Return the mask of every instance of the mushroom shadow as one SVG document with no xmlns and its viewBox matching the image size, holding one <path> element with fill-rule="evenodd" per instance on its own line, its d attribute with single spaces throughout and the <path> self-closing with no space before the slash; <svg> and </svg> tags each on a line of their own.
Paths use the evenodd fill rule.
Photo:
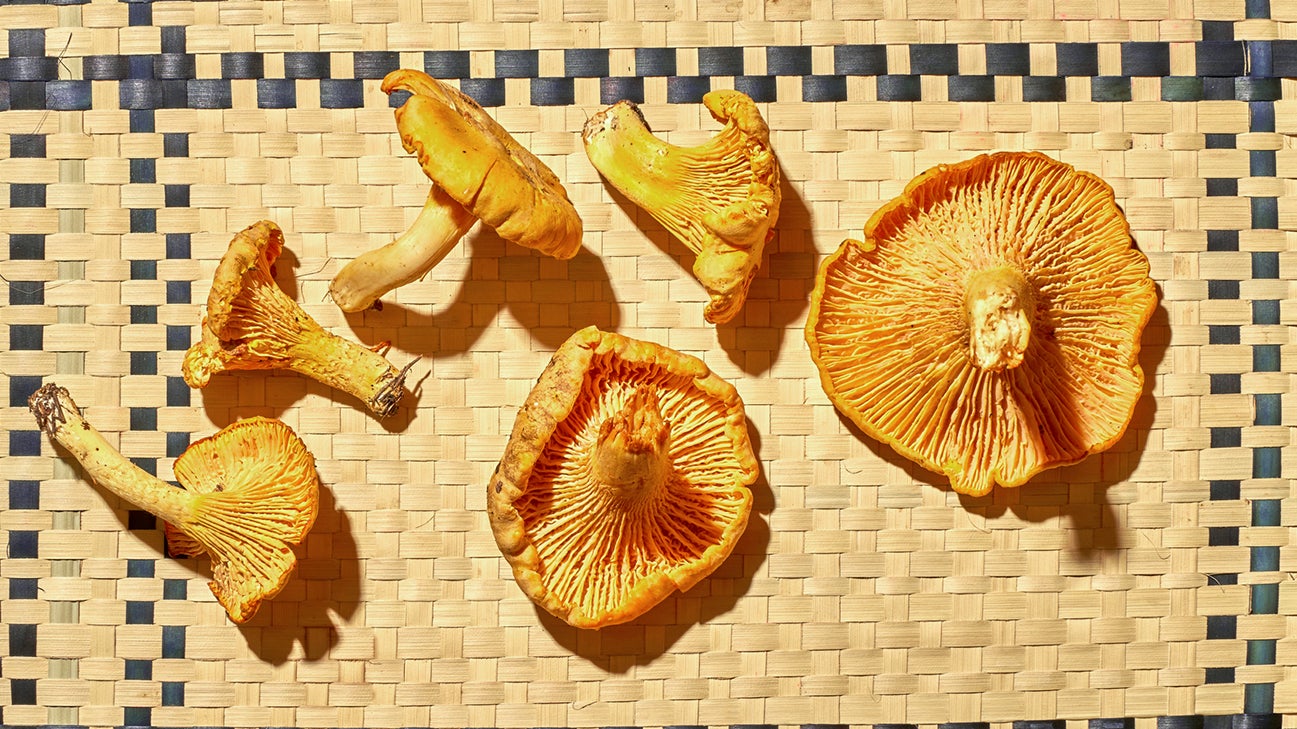
<svg viewBox="0 0 1297 729">
<path fill-rule="evenodd" d="M 572 653 L 613 674 L 624 674 L 634 667 L 649 664 L 665 653 L 690 630 L 700 627 L 734 609 L 740 597 L 748 592 L 755 576 L 767 559 L 771 532 L 766 517 L 775 507 L 774 494 L 766 475 L 764 462 L 760 458 L 760 434 L 749 417 L 747 424 L 754 453 L 758 454 L 758 475 L 751 487 L 753 498 L 748 524 L 729 557 L 710 574 L 686 593 L 675 592 L 641 616 L 629 622 L 596 630 L 580 629 L 569 625 L 537 605 L 533 605 L 541 625 L 555 641 Z"/>
<path fill-rule="evenodd" d="M 743 309 L 735 319 L 717 326 L 718 342 L 733 363 L 749 375 L 762 375 L 774 366 L 791 324 L 802 318 L 809 306 L 810 291 L 814 288 L 818 257 L 812 234 L 812 216 L 803 200 L 780 165 L 780 183 L 782 198 L 779 217 L 773 229 L 776 234 L 767 244 L 763 261 L 752 282 Z"/>
<path fill-rule="evenodd" d="M 362 600 L 357 547 L 348 516 L 338 508 L 331 489 L 322 485 L 320 492 L 320 510 L 315 524 L 303 544 L 296 549 L 299 559 L 296 571 L 279 596 L 264 603 L 256 616 L 240 628 L 249 648 L 261 660 L 274 665 L 281 665 L 292 658 L 313 661 L 325 658 L 339 639 L 333 614 L 345 623 L 354 615 Z M 300 651 L 293 650 L 295 645 L 301 645 Z"/>
<path fill-rule="evenodd" d="M 592 324 L 606 331 L 615 331 L 620 325 L 620 311 L 603 261 L 583 246 L 572 259 L 560 260 L 501 239 L 493 230 L 482 225 L 464 241 L 471 253 L 467 271 L 453 300 L 426 314 L 404 305 L 387 301 L 377 308 L 345 315 L 360 339 L 371 338 L 374 330 L 395 331 L 393 343 L 398 349 L 434 359 L 469 353 L 485 331 L 505 309 L 540 342 L 554 350 L 574 332 Z"/>
</svg>

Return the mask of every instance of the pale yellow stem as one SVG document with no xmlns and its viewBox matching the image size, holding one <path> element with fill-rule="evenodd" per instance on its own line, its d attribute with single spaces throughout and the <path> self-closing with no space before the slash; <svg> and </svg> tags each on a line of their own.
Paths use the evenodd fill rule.
<svg viewBox="0 0 1297 729">
<path fill-rule="evenodd" d="M 1034 295 L 1027 281 L 1017 269 L 1010 265 L 974 272 L 968 282 L 965 295 L 965 308 L 968 319 L 970 356 L 978 367 L 986 371 L 998 372 L 1016 367 L 1021 364 L 1031 338 L 1035 306 Z"/>
<path fill-rule="evenodd" d="M 670 424 L 662 418 L 655 387 L 645 385 L 637 388 L 620 412 L 604 421 L 601 427 L 593 457 L 592 469 L 595 480 L 622 500 L 632 503 L 640 503 L 658 493 L 670 474 L 671 468 L 668 453 Z"/>
</svg>

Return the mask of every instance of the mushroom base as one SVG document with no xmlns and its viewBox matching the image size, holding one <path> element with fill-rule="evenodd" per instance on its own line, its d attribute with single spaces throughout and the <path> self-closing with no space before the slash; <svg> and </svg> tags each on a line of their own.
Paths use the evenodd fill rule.
<svg viewBox="0 0 1297 729">
<path fill-rule="evenodd" d="M 1021 364 L 1030 341 L 1035 308 L 1034 295 L 1027 281 L 1017 269 L 1009 265 L 975 272 L 969 277 L 965 297 L 965 308 L 968 319 L 970 357 L 980 369 L 995 372 L 1011 369 Z"/>
<path fill-rule="evenodd" d="M 655 387 L 639 386 L 622 410 L 602 424 L 593 457 L 592 470 L 596 482 L 622 500 L 631 503 L 640 502 L 660 491 L 670 474 L 670 463 L 668 453 L 669 423 L 662 418 Z"/>
</svg>

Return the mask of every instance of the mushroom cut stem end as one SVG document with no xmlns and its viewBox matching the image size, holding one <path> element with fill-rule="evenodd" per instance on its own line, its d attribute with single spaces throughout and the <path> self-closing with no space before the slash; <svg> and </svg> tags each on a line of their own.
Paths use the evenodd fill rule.
<svg viewBox="0 0 1297 729">
<path fill-rule="evenodd" d="M 656 389 L 649 385 L 641 385 L 636 388 L 622 409 L 602 423 L 593 457 L 593 474 L 597 482 L 621 498 L 630 501 L 639 501 L 657 492 L 670 474 L 670 461 L 668 455 L 670 423 L 662 417 Z"/>
<path fill-rule="evenodd" d="M 969 354 L 975 364 L 984 371 L 998 372 L 1016 367 L 1021 364 L 1031 339 L 1035 305 L 1034 293 L 1022 273 L 1012 266 L 1001 266 L 974 272 L 969 279 L 965 295 L 965 308 L 968 319 L 969 335 Z"/>
</svg>

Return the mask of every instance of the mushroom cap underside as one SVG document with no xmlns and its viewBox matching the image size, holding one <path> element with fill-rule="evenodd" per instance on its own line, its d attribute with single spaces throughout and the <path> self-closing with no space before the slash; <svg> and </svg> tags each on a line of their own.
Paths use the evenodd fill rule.
<svg viewBox="0 0 1297 729">
<path fill-rule="evenodd" d="M 413 95 L 394 112 L 403 147 L 416 156 L 425 174 L 451 197 L 505 239 L 561 259 L 573 258 L 582 246 L 582 222 L 557 175 L 548 166 L 520 144 L 474 100 L 458 90 L 419 71 L 401 68 L 385 77 L 382 89 L 388 93 L 401 89 Z"/>
<path fill-rule="evenodd" d="M 576 627 L 595 628 L 634 620 L 676 590 L 686 591 L 717 568 L 732 551 L 747 524 L 752 499 L 749 487 L 758 474 L 742 404 L 732 386 L 710 372 L 700 360 L 663 347 L 588 327 L 574 335 L 559 348 L 517 416 L 510 442 L 488 488 L 488 509 L 494 535 L 523 592 L 548 611 Z M 671 434 L 668 449 L 669 474 L 661 490 L 645 500 L 626 501 L 591 478 L 595 467 L 592 454 L 602 427 L 644 389 L 653 390 Z"/>
<path fill-rule="evenodd" d="M 821 266 L 805 332 L 825 390 L 836 406 L 865 432 L 927 468 L 948 476 L 956 492 L 981 495 L 994 485 L 1019 486 L 1043 469 L 1074 463 L 1115 443 L 1125 432 L 1143 387 L 1143 372 L 1138 362 L 1141 332 L 1158 303 L 1146 256 L 1133 247 L 1129 227 L 1106 182 L 1039 153 L 997 153 L 930 170 L 912 181 L 901 196 L 880 208 L 865 225 L 865 242 L 847 241 Z M 968 353 L 970 330 L 964 300 L 972 275 L 1001 268 L 1019 272 L 1034 294 L 1028 314 L 1033 326 L 1021 366 L 996 372 L 978 368 Z"/>
</svg>

